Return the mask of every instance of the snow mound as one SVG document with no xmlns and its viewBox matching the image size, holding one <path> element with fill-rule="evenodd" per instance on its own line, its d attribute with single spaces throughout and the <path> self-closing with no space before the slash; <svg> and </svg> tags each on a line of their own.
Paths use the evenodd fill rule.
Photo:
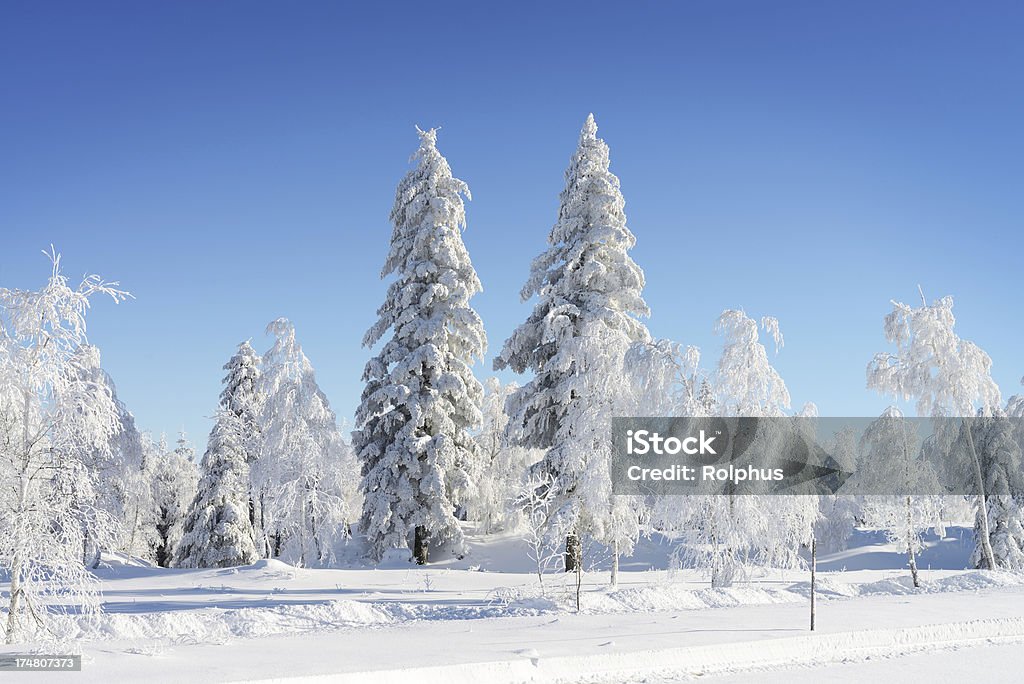
<svg viewBox="0 0 1024 684">
<path fill-rule="evenodd" d="M 632 587 L 583 594 L 585 611 L 595 613 L 656 612 L 679 610 L 700 610 L 748 605 L 760 605 L 804 602 L 810 595 L 810 582 L 797 582 L 785 587 L 759 586 L 755 583 L 739 583 L 727 588 L 691 588 L 685 585 L 664 584 Z M 1024 575 L 1001 571 L 985 571 L 977 570 L 935 580 L 922 582 L 921 588 L 914 588 L 910 576 L 903 576 L 859 584 L 845 583 L 833 577 L 819 575 L 816 584 L 816 595 L 821 599 L 843 599 L 868 596 L 960 592 L 1005 587 L 1024 586 Z"/>
<path fill-rule="evenodd" d="M 409 567 L 411 563 L 411 554 L 409 550 L 403 548 L 401 549 L 389 549 L 385 551 L 380 563 L 376 566 L 380 569 L 389 569 Z"/>
<path fill-rule="evenodd" d="M 242 566 L 237 569 L 242 570 L 266 570 L 276 572 L 292 572 L 296 570 L 295 567 L 276 559 L 261 559 L 252 564 L 246 566 Z"/>
<path fill-rule="evenodd" d="M 369 602 L 348 600 L 240 608 L 210 608 L 148 612 L 104 613 L 97 619 L 70 616 L 65 618 L 72 638 L 99 641 L 125 639 L 165 640 L 176 643 L 197 644 L 226 644 L 237 638 L 252 638 L 286 634 L 318 633 L 356 628 L 369 628 L 416 621 L 465 620 L 500 617 L 532 616 L 555 611 L 559 608 L 551 601 L 524 597 L 503 604 L 464 606 L 443 604 L 391 602 Z"/>
<path fill-rule="evenodd" d="M 1003 571 L 974 570 L 934 580 L 922 581 L 919 588 L 914 587 L 911 577 L 907 575 L 858 584 L 847 584 L 839 581 L 833 577 L 820 576 L 816 585 L 816 592 L 819 597 L 834 598 L 847 598 L 864 596 L 922 594 L 974 591 L 1001 587 L 1024 586 L 1024 575 Z M 790 586 L 787 591 L 809 598 L 810 588 L 809 582 L 799 582 Z"/>
<path fill-rule="evenodd" d="M 307 605 L 288 605 L 255 608 L 186 610 L 146 613 L 105 614 L 91 626 L 82 623 L 80 637 L 99 640 L 126 639 L 164 639 L 179 643 L 210 644 L 225 644 L 236 638 L 250 638 L 286 634 L 330 631 L 339 629 L 390 624 L 396 620 L 395 616 L 373 604 L 355 601 L 333 601 Z"/>
<path fill-rule="evenodd" d="M 663 584 L 647 586 L 631 587 L 584 595 L 583 599 L 586 612 L 607 613 L 658 612 L 678 610 L 699 610 L 747 605 L 755 605 L 802 602 L 805 598 L 785 589 L 758 586 L 750 584 L 739 584 L 726 588 L 707 588 L 693 589 L 683 585 Z"/>
</svg>

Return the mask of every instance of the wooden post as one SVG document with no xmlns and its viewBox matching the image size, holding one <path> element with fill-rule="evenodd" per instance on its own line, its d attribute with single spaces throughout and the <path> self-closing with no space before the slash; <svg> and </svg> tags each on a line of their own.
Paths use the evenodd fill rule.
<svg viewBox="0 0 1024 684">
<path fill-rule="evenodd" d="M 815 606 L 816 572 L 816 539 L 812 538 L 811 545 L 811 570 L 810 593 L 810 631 L 815 631 Z"/>
</svg>

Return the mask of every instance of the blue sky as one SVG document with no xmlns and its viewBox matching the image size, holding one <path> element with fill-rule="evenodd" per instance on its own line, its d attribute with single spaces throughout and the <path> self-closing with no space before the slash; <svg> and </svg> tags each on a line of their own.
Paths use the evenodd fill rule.
<svg viewBox="0 0 1024 684">
<path fill-rule="evenodd" d="M 1024 170 L 1024 9 L 1019 4 L 756 2 L 477 3 L 23 2 L 0 4 L 0 284 L 37 287 L 48 273 L 40 251 L 54 242 L 71 274 L 94 272 L 120 280 L 138 299 L 120 306 L 98 302 L 90 316 L 90 336 L 141 426 L 159 432 L 185 427 L 201 449 L 220 388 L 221 366 L 243 338 L 265 350 L 264 324 L 277 316 L 289 316 L 339 417 L 352 416 L 368 351 L 358 346 L 386 289 L 377 276 L 387 248 L 393 191 L 417 142 L 413 126 L 440 126 L 439 147 L 473 191 L 465 240 L 486 291 L 473 300 L 489 331 L 491 351 L 480 377 L 514 326 L 529 313 L 517 295 L 555 217 L 562 176 L 586 114 L 593 110 L 626 198 L 629 223 L 639 240 L 633 256 L 646 271 L 651 333 L 701 347 L 712 364 L 721 346 L 711 327 L 724 307 L 779 317 L 787 344 L 775 360 L 797 405 L 815 400 L 824 415 L 876 415 L 888 401 L 865 389 L 864 370 L 873 353 L 886 348 L 881 325 L 892 298 L 955 296 L 959 333 L 989 351 L 1004 395 L 1015 393 L 1024 370 L 1021 273 Z"/>
</svg>

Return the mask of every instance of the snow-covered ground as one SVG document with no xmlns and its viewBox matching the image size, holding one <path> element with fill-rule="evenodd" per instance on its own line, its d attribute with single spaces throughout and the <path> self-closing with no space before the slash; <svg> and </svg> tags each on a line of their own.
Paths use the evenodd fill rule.
<svg viewBox="0 0 1024 684">
<path fill-rule="evenodd" d="M 924 587 L 913 590 L 901 555 L 875 532 L 857 531 L 852 549 L 820 558 L 817 632 L 807 631 L 809 579 L 805 572 L 773 572 L 727 589 L 710 589 L 706 580 L 693 572 L 668 570 L 668 544 L 648 540 L 623 564 L 619 588 L 611 590 L 607 571 L 586 574 L 581 614 L 571 609 L 571 578 L 547 574 L 545 595 L 541 595 L 522 542 L 513 536 L 475 538 L 468 556 L 421 568 L 395 561 L 377 570 L 359 566 L 327 570 L 296 569 L 273 560 L 225 570 L 166 570 L 110 558 L 101 571 L 105 611 L 98 624 L 78 624 L 84 672 L 50 677 L 91 681 L 204 682 L 269 680 L 316 681 L 407 681 L 416 669 L 415 681 L 475 682 L 510 681 L 656 682 L 724 677 L 724 681 L 820 679 L 824 667 L 830 677 L 857 681 L 920 661 L 940 675 L 952 673 L 933 663 L 975 663 L 989 681 L 1018 681 L 1024 641 L 1024 576 L 963 570 L 972 546 L 969 529 L 951 528 L 945 539 L 931 539 L 920 560 Z M 25 674 L 24 681 L 41 681 L 39 674 Z M 4 646 L 0 652 L 25 650 Z"/>
</svg>

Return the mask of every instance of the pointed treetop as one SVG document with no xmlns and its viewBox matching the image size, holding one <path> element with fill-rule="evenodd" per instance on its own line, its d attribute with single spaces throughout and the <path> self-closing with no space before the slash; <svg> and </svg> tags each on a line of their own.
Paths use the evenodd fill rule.
<svg viewBox="0 0 1024 684">
<path fill-rule="evenodd" d="M 589 113 L 581 131 L 581 139 L 596 139 L 597 127 L 593 114 Z"/>
<path fill-rule="evenodd" d="M 425 131 L 421 129 L 417 124 L 415 127 L 421 141 L 420 146 L 422 147 L 432 148 L 436 147 L 437 132 L 438 128 L 432 128 Z"/>
</svg>

